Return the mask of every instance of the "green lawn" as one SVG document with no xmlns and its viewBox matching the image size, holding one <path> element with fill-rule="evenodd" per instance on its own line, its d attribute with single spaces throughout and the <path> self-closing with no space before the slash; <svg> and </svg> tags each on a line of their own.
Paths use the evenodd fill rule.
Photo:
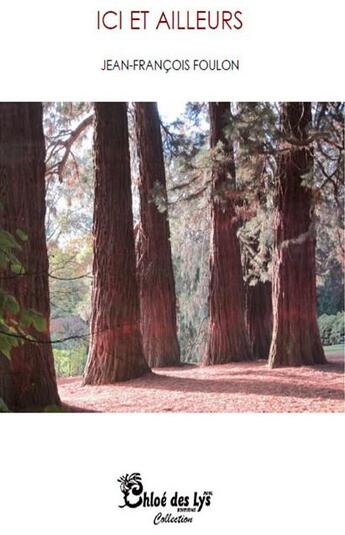
<svg viewBox="0 0 345 535">
<path fill-rule="evenodd" d="M 342 344 L 338 344 L 336 345 L 324 346 L 324 350 L 326 353 L 333 352 L 338 352 L 343 351 L 345 350 L 345 346 Z"/>
</svg>

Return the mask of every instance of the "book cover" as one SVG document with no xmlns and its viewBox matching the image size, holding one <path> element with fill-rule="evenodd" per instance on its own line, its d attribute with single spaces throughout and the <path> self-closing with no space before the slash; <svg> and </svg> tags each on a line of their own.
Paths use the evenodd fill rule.
<svg viewBox="0 0 345 535">
<path fill-rule="evenodd" d="M 344 427 L 344 115 L 343 5 L 335 0 L 323 3 L 238 0 L 231 3 L 187 0 L 174 2 L 87 0 L 51 2 L 20 0 L 0 6 L 0 482 L 0 516 L 3 533 L 62 534 L 184 532 L 247 535 L 343 533 L 342 502 Z"/>
</svg>

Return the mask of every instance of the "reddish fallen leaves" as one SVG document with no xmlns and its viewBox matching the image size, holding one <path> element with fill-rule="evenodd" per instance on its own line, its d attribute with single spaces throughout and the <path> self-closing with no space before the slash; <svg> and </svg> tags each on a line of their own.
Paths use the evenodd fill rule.
<svg viewBox="0 0 345 535">
<path fill-rule="evenodd" d="M 77 411 L 114 412 L 303 412 L 343 412 L 345 408 L 344 403 L 344 366 L 342 354 L 333 354 L 328 356 L 329 364 L 324 366 L 279 369 L 269 370 L 265 361 L 250 363 L 239 363 L 201 368 L 196 366 L 184 366 L 177 368 L 154 369 L 154 372 L 141 378 L 113 385 L 81 387 L 81 377 L 59 379 L 59 393 L 64 404 Z"/>
</svg>

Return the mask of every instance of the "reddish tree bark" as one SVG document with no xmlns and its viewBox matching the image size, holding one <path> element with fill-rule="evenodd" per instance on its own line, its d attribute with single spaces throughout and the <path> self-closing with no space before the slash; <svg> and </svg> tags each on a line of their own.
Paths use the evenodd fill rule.
<svg viewBox="0 0 345 535">
<path fill-rule="evenodd" d="M 155 367 L 173 366 L 180 363 L 180 353 L 177 335 L 175 286 L 170 241 L 170 231 L 167 211 L 163 212 L 158 209 L 155 200 L 155 194 L 160 195 L 166 202 L 167 196 L 165 170 L 159 117 L 156 103 L 135 103 L 135 119 L 139 166 L 140 222 L 137 232 L 137 272 L 140 292 L 141 324 L 145 356 L 150 366 Z"/>
<path fill-rule="evenodd" d="M 230 108 L 230 103 L 209 103 L 210 127 L 210 145 L 213 149 L 221 144 L 223 148 L 223 158 L 218 158 L 213 166 L 212 175 L 211 241 L 210 252 L 210 276 L 208 306 L 209 317 L 207 347 L 201 362 L 205 365 L 220 364 L 251 359 L 252 355 L 246 332 L 244 314 L 244 288 L 239 241 L 237 235 L 237 221 L 233 191 L 235 187 L 235 168 L 233 147 L 227 138 L 224 132 Z"/>
<path fill-rule="evenodd" d="M 312 364 L 322 364 L 326 362 L 319 334 L 316 315 L 316 288 L 314 215 L 313 196 L 312 189 L 303 185 L 302 181 L 312 173 L 313 165 L 312 147 L 307 144 L 308 128 L 311 122 L 311 103 L 288 103 L 282 106 L 282 130 L 285 136 L 290 142 L 280 156 L 275 202 L 273 273 L 273 333 L 269 361 L 270 367 L 289 366 L 298 366 Z"/>
<path fill-rule="evenodd" d="M 269 354 L 272 336 L 272 285 L 270 281 L 263 282 L 258 280 L 254 286 L 247 284 L 245 287 L 245 317 L 247 330 L 252 352 L 255 358 L 263 359 L 267 359 Z"/>
<path fill-rule="evenodd" d="M 48 329 L 43 333 L 32 332 L 37 338 L 46 342 L 41 344 L 27 343 L 12 350 L 10 362 L 0 355 L 0 395 L 11 408 L 36 408 L 59 403 L 53 360 L 52 348 L 49 342 L 49 317 L 50 313 L 48 275 L 48 261 L 45 231 L 45 145 L 42 122 L 42 103 L 0 103 L 0 226 L 14 235 L 17 229 L 23 230 L 28 235 L 28 241 L 22 244 L 22 250 L 18 255 L 26 271 L 24 276 L 11 277 L 1 281 L 2 288 L 15 297 L 22 307 L 32 309 L 42 314 L 47 321 Z"/>
<path fill-rule="evenodd" d="M 135 258 L 128 137 L 127 108 L 125 103 L 96 103 L 95 108 L 95 135 L 94 142 L 95 188 L 93 233 L 94 237 L 94 250 L 91 331 L 91 341 L 88 359 L 84 376 L 84 384 L 103 384 L 127 380 L 142 375 L 150 370 L 144 358 L 140 328 L 139 300 L 135 269 Z"/>
</svg>

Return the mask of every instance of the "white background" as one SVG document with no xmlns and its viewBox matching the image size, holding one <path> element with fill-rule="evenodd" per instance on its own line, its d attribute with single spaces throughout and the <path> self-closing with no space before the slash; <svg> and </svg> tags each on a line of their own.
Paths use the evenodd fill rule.
<svg viewBox="0 0 345 535">
<path fill-rule="evenodd" d="M 234 0 L 228 1 L 194 0 L 166 0 L 159 2 L 143 0 L 2 0 L 0 11 L 0 66 L 1 78 L 0 95 L 3 100 L 114 100 L 156 100 L 170 97 L 197 100 L 313 100 L 342 100 L 344 96 L 344 2 L 340 0 L 317 1 L 299 0 Z M 101 32 L 96 29 L 96 9 L 121 10 L 149 9 L 154 15 L 164 9 L 214 9 L 239 10 L 243 12 L 244 25 L 240 31 L 141 31 Z M 164 75 L 160 73 L 105 73 L 99 70 L 104 58 L 121 57 L 163 58 L 168 57 L 213 57 L 226 58 L 230 56 L 240 58 L 241 71 L 230 73 L 179 73 Z"/>
<path fill-rule="evenodd" d="M 91 535 L 171 533 L 230 535 L 343 535 L 344 432 L 342 415 L 277 415 L 273 414 L 231 415 L 188 415 L 160 414 L 156 415 L 92 414 L 87 415 L 63 414 L 39 414 L 35 415 L 1 415 L 1 467 L 0 500 L 1 533 L 8 535 L 26 534 L 41 535 L 76 534 Z M 178 491 L 183 494 L 210 489 L 214 494 L 211 507 L 196 514 L 192 524 L 154 526 L 152 522 L 157 509 L 120 509 L 118 505 L 123 504 L 116 479 L 126 473 L 141 472 L 145 488 L 157 493 Z"/>
<path fill-rule="evenodd" d="M 222 415 L 165 415 L 37 414 L 33 415 L 0 415 L 0 531 L 7 535 L 18 534 L 51 535 L 173 532 L 242 535 L 342 534 L 344 530 L 342 494 L 344 477 L 344 415 Z M 0 100 L 253 100 L 344 100 L 344 2 L 333 0 L 323 2 L 262 0 L 223 2 L 180 0 L 157 2 L 50 0 L 2 0 L 0 10 Z M 96 9 L 117 9 L 241 9 L 244 14 L 244 29 L 239 32 L 143 32 L 100 33 L 96 31 Z M 128 511 L 117 508 L 121 500 L 116 479 L 125 472 L 141 471 L 146 488 L 158 491 L 179 491 L 186 494 L 195 490 L 213 490 L 214 496 L 211 508 L 196 515 L 192 525 L 152 526 L 154 512 L 149 510 Z M 193 57 L 224 58 L 240 57 L 241 72 L 220 74 L 147 74 L 103 73 L 98 69 L 105 57 Z"/>
</svg>

